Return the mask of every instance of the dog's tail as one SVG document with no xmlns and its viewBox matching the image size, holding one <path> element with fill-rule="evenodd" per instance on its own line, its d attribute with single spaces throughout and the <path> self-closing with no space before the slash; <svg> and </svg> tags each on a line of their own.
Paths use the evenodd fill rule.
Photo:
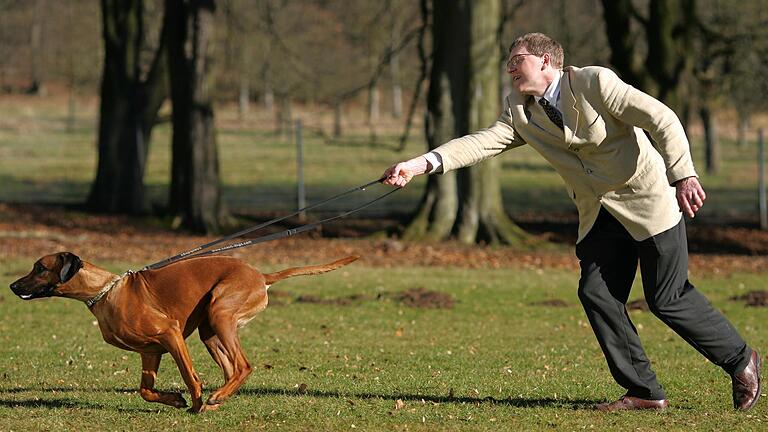
<svg viewBox="0 0 768 432">
<path fill-rule="evenodd" d="M 360 258 L 358 255 L 352 255 L 347 257 L 327 264 L 311 266 L 299 267 L 291 268 L 276 272 L 267 274 L 264 274 L 266 285 L 271 285 L 274 283 L 283 279 L 295 276 L 320 274 L 334 270 L 346 265 Z"/>
</svg>

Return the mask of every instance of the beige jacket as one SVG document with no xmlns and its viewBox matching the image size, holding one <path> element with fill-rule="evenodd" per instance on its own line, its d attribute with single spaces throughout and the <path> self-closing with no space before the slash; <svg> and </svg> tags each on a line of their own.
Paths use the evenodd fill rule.
<svg viewBox="0 0 768 432">
<path fill-rule="evenodd" d="M 639 241 L 660 233 L 676 225 L 681 217 L 672 182 L 696 175 L 683 127 L 674 112 L 659 101 L 623 82 L 609 69 L 595 66 L 580 68 L 570 66 L 564 69 L 561 85 L 560 100 L 563 113 L 564 132 L 553 124 L 533 98 L 514 91 L 505 98 L 505 107 L 500 117 L 491 127 L 448 142 L 434 150 L 441 157 L 443 173 L 470 165 L 527 143 L 539 152 L 556 170 L 565 181 L 568 191 L 578 210 L 579 218 L 578 242 L 584 238 L 594 224 L 601 206 L 617 218 L 633 237 Z M 648 132 L 657 146 L 652 145 L 643 130 Z"/>
</svg>

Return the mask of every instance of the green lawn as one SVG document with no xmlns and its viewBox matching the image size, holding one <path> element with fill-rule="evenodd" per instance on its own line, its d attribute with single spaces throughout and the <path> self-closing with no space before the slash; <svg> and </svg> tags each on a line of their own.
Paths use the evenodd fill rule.
<svg viewBox="0 0 768 432">
<path fill-rule="evenodd" d="M 6 289 L 9 283 L 26 272 L 37 257 L 12 255 L 0 261 L 0 325 L 0 430 L 356 430 L 713 430 L 744 431 L 768 429 L 768 397 L 749 413 L 737 413 L 731 409 L 730 380 L 647 312 L 630 312 L 673 406 L 664 413 L 596 413 L 590 406 L 620 396 L 576 297 L 577 274 L 571 271 L 543 269 L 374 268 L 356 264 L 326 275 L 286 280 L 272 288 L 288 293 L 242 330 L 241 337 L 255 371 L 240 393 L 216 411 L 197 416 L 143 401 L 137 391 L 140 375 L 140 356 L 106 345 L 85 306 L 64 298 L 23 302 Z M 63 105 L 44 102 L 0 99 L 0 202 L 83 202 L 96 170 L 94 106 L 80 114 L 73 132 L 66 132 Z M 224 200 L 230 208 L 241 210 L 286 210 L 294 208 L 295 152 L 293 144 L 246 123 L 235 127 L 231 120 L 218 128 Z M 403 154 L 384 146 L 328 144 L 312 134 L 305 137 L 306 182 L 310 203 L 375 179 L 388 164 L 424 151 L 421 131 L 417 129 Z M 518 212 L 575 212 L 558 177 L 533 150 L 523 147 L 503 156 L 502 184 L 506 207 L 513 215 Z M 700 219 L 723 216 L 755 217 L 756 167 L 753 148 L 744 152 L 725 140 L 722 173 L 714 177 L 703 173 L 701 145 L 694 141 L 694 156 L 709 197 Z M 764 289 L 767 271 L 749 274 L 709 275 L 693 282 L 731 319 L 749 343 L 768 353 L 768 308 L 748 308 L 727 298 L 752 289 Z M 169 130 L 166 124 L 155 129 L 146 178 L 152 202 L 164 204 L 169 172 Z M 454 309 L 410 309 L 386 294 L 419 287 L 453 295 Z M 208 393 L 222 383 L 222 376 L 195 335 L 189 339 L 194 362 Z M 413 185 L 367 211 L 369 215 L 410 211 L 419 199 L 423 177 Z M 369 299 L 345 306 L 292 302 L 301 293 L 331 298 L 365 293 Z M 174 364 L 167 357 L 161 367 L 158 383 L 160 389 L 186 391 Z M 343 210 L 372 197 L 378 189 L 330 207 Z M 146 263 L 100 263 L 117 272 Z"/>
<path fill-rule="evenodd" d="M 285 280 L 271 288 L 287 294 L 241 330 L 241 339 L 255 371 L 239 393 L 216 411 L 193 417 L 182 410 L 144 402 L 136 391 L 140 376 L 140 356 L 104 344 L 94 320 L 83 304 L 62 298 L 22 302 L 6 289 L 0 297 L 0 419 L 3 430 L 209 430 L 213 429 L 352 430 L 634 430 L 764 430 L 768 421 L 768 397 L 748 414 L 732 411 L 729 379 L 646 311 L 631 313 L 673 407 L 664 413 L 597 413 L 590 406 L 620 396 L 622 390 L 613 383 L 576 297 L 576 273 L 550 270 L 467 270 L 444 268 L 399 268 L 394 278 L 391 270 L 354 265 L 330 274 Z M 727 299 L 737 291 L 758 288 L 766 274 L 736 274 L 697 281 L 700 289 L 729 317 L 753 346 L 768 347 L 764 324 L 768 319 L 768 308 L 748 308 Z M 456 303 L 451 310 L 407 308 L 385 294 L 420 287 L 452 295 Z M 222 377 L 195 334 L 188 341 L 207 394 L 222 383 Z M 346 306 L 294 302 L 299 294 L 310 294 L 329 299 L 357 294 L 371 295 L 368 299 Z M 186 391 L 171 358 L 165 359 L 159 374 L 158 388 Z M 0 285 L 6 286 L 26 270 L 32 260 L 19 258 L 0 263 Z M 564 306 L 548 306 L 540 302 L 561 300 Z M 117 272 L 124 263 L 108 265 Z M 304 383 L 307 392 L 297 390 Z"/>
</svg>

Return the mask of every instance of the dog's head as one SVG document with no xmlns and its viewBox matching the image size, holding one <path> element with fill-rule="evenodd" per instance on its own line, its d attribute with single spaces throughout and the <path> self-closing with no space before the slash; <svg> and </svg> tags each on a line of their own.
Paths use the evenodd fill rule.
<svg viewBox="0 0 768 432">
<path fill-rule="evenodd" d="M 67 252 L 63 252 L 45 256 L 41 258 L 35 263 L 31 272 L 27 275 L 12 283 L 10 287 L 13 292 L 24 300 L 60 295 L 62 294 L 56 290 L 61 286 L 67 283 L 83 266 L 81 259 L 73 253 Z"/>
</svg>

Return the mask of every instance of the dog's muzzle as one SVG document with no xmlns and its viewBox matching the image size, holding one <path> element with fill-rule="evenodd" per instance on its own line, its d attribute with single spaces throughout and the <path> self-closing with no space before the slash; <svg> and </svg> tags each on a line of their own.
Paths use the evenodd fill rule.
<svg viewBox="0 0 768 432">
<path fill-rule="evenodd" d="M 56 287 L 55 285 L 48 285 L 41 287 L 35 291 L 29 292 L 17 281 L 11 284 L 10 288 L 14 294 L 24 300 L 29 300 L 37 298 L 50 297 L 53 293 Z"/>
</svg>

